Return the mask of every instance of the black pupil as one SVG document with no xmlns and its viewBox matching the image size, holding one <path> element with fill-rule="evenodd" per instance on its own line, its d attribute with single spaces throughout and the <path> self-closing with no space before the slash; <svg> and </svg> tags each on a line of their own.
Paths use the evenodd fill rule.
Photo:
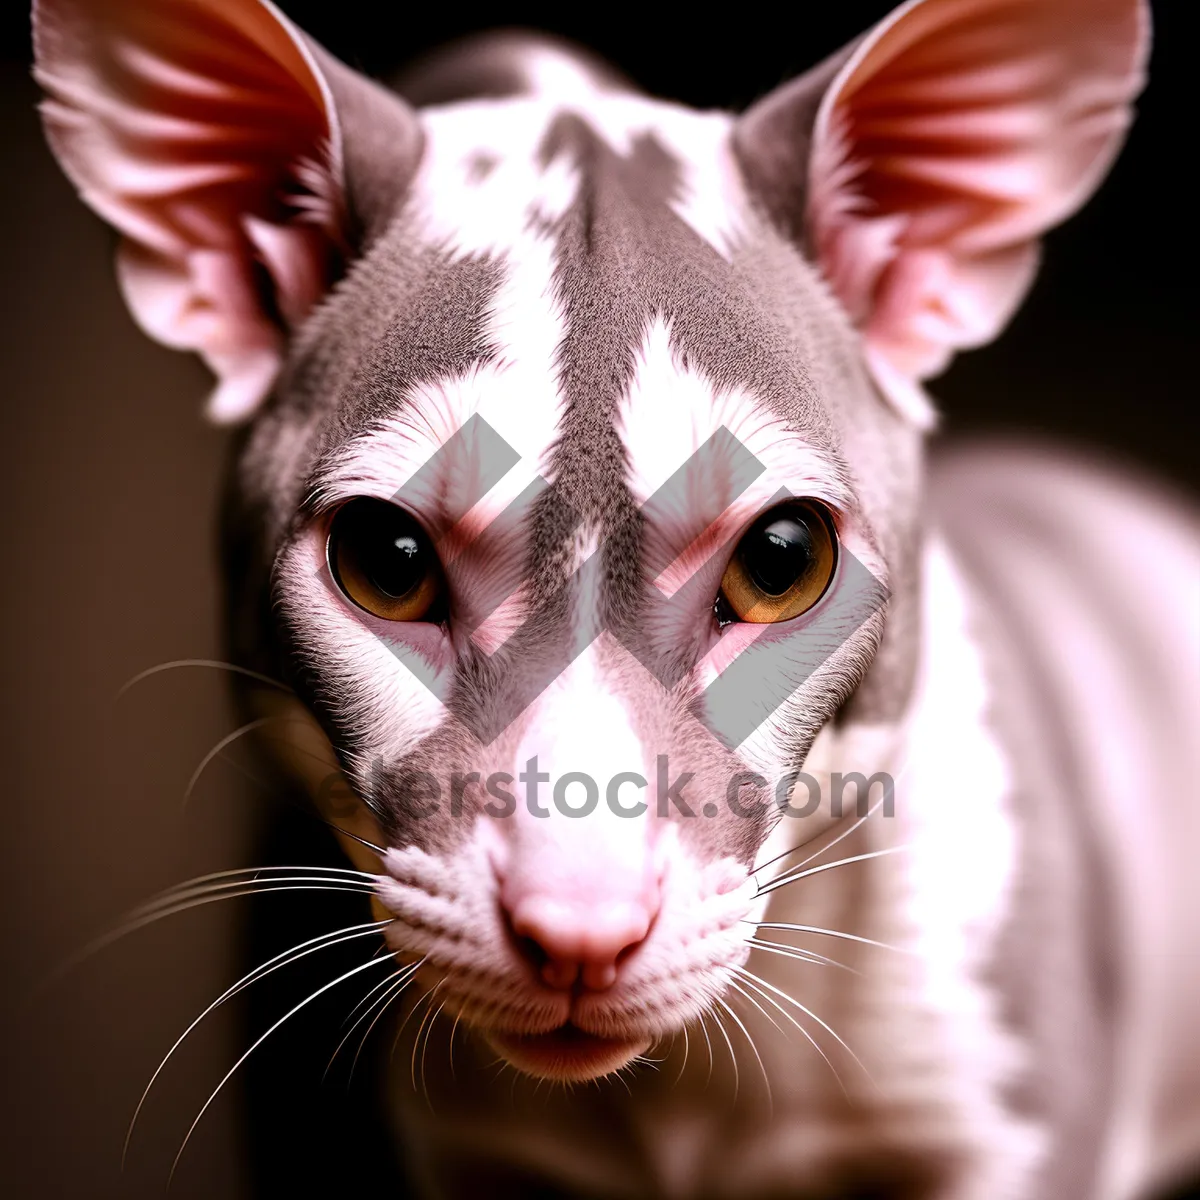
<svg viewBox="0 0 1200 1200">
<path fill-rule="evenodd" d="M 744 539 L 741 552 L 742 561 L 751 580 L 764 594 L 775 597 L 784 595 L 806 576 L 815 564 L 815 540 L 809 525 L 799 516 L 789 515 L 774 518 L 759 526 Z"/>
<path fill-rule="evenodd" d="M 419 545 L 416 539 L 410 535 L 400 535 L 381 545 L 368 565 L 368 573 L 371 584 L 382 593 L 392 598 L 398 598 L 406 595 L 421 582 L 425 574 Z"/>
<path fill-rule="evenodd" d="M 353 550 L 359 567 L 373 588 L 389 598 L 397 599 L 407 595 L 420 585 L 428 572 L 429 562 L 424 540 L 411 518 L 389 505 L 371 505 L 352 540 Z"/>
</svg>

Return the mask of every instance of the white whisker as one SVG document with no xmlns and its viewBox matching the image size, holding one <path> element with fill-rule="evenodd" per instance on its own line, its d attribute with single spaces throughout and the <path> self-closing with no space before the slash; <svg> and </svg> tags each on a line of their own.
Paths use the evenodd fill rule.
<svg viewBox="0 0 1200 1200">
<path fill-rule="evenodd" d="M 129 917 L 135 920 L 174 909 L 179 905 L 210 897 L 218 897 L 227 892 L 249 894 L 300 884 L 355 891 L 368 895 L 375 893 L 375 887 L 361 880 L 325 875 L 298 874 L 294 875 L 279 875 L 260 880 L 251 878 L 214 883 L 176 891 L 168 895 L 149 901 L 130 912 Z"/>
<path fill-rule="evenodd" d="M 347 1092 L 352 1081 L 356 1067 L 373 1029 L 389 1010 L 393 1002 L 405 989 L 411 983 L 423 960 L 402 969 L 397 974 L 403 976 L 393 986 L 378 1005 L 374 1016 L 361 1037 L 352 1062 L 347 1080 Z"/>
<path fill-rule="evenodd" d="M 766 940 L 751 937 L 746 940 L 750 945 L 765 951 L 814 965 L 832 966 L 860 976 L 861 972 L 850 966 L 833 959 L 799 947 L 771 942 Z"/>
<path fill-rule="evenodd" d="M 388 960 L 373 957 L 365 963 L 360 964 L 317 989 L 290 1010 L 263 1033 L 252 1044 L 239 1058 L 222 1079 L 201 1108 L 189 1128 L 173 1162 L 168 1179 L 168 1189 L 172 1181 L 180 1160 L 193 1133 L 206 1112 L 232 1076 L 253 1052 L 274 1032 L 294 1015 L 330 989 L 365 970 L 385 964 Z"/>
<path fill-rule="evenodd" d="M 903 844 L 840 859 L 833 862 L 804 870 L 797 869 L 775 879 L 758 890 L 757 896 L 765 895 L 786 885 L 816 874 L 854 863 L 865 861 L 900 852 L 910 848 L 910 844 Z"/>
<path fill-rule="evenodd" d="M 348 1015 L 345 1024 L 350 1024 L 332 1054 L 323 1073 L 322 1082 L 326 1079 L 337 1057 L 356 1029 L 378 1008 L 384 1008 L 396 990 L 403 985 L 407 968 L 400 967 L 369 989 Z M 360 1049 L 374 1024 L 372 1021 L 360 1043 Z M 347 1090 L 353 1075 L 353 1062 L 347 1082 Z M 380 996 L 380 992 L 386 993 Z"/>
<path fill-rule="evenodd" d="M 432 1103 L 429 1095 L 426 1076 L 426 1059 L 433 1029 L 437 1019 L 443 1010 L 449 998 L 447 996 L 441 1003 L 431 1017 L 420 1056 L 420 1070 L 421 1088 L 427 1105 L 432 1109 Z"/>
<path fill-rule="evenodd" d="M 187 1027 L 170 1048 L 150 1078 L 133 1112 L 122 1150 L 121 1162 L 124 1167 L 137 1120 L 155 1083 L 175 1053 L 196 1027 L 212 1012 L 253 983 L 317 951 L 378 932 L 391 921 L 374 921 L 369 923 L 353 926 L 323 934 L 292 947 L 255 967 L 208 1005 Z"/>
<path fill-rule="evenodd" d="M 124 694 L 138 683 L 159 673 L 178 668 L 206 668 L 223 670 L 250 678 L 285 692 L 292 693 L 292 689 L 285 684 L 271 677 L 233 663 L 207 659 L 183 659 L 159 664 L 142 671 L 127 681 L 114 696 L 114 702 L 120 699 Z"/>
<path fill-rule="evenodd" d="M 718 1013 L 714 1010 L 711 1014 L 728 1048 L 734 1075 L 734 1088 L 733 1101 L 735 1105 L 740 1089 L 740 1074 L 738 1066 L 737 1057 L 728 1034 Z M 717 1003 L 721 1002 L 719 997 L 714 997 Z"/>
<path fill-rule="evenodd" d="M 690 1046 L 687 1024 L 685 1024 L 682 1029 L 684 1041 L 684 1047 L 683 1060 L 679 1071 L 674 1081 L 673 1086 L 678 1086 L 686 1070 Z"/>
<path fill-rule="evenodd" d="M 456 1081 L 456 1074 L 454 1064 L 454 1055 L 455 1035 L 461 1019 L 461 1009 L 455 1015 L 452 1025 L 448 1044 L 449 1066 L 452 1081 Z"/>
<path fill-rule="evenodd" d="M 275 877 L 264 882 L 265 886 L 255 886 L 250 879 L 214 886 L 208 890 L 198 890 L 189 897 L 164 895 L 132 911 L 127 920 L 117 927 L 97 937 L 65 960 L 37 985 L 33 992 L 34 997 L 50 987 L 82 962 L 126 936 L 157 921 L 210 903 L 279 891 L 336 891 L 372 895 L 375 891 L 356 881 L 319 877 L 311 882 L 298 882 L 310 877 Z"/>
<path fill-rule="evenodd" d="M 828 1066 L 844 1095 L 849 1099 L 850 1095 L 836 1067 L 825 1051 L 810 1032 L 801 1025 L 797 1018 L 761 987 L 757 976 L 743 968 L 734 968 L 745 977 L 745 982 L 778 1010 L 812 1046 Z"/>
<path fill-rule="evenodd" d="M 356 1003 L 344 1019 L 341 1027 L 344 1031 L 348 1027 L 352 1029 L 358 1024 L 357 1017 L 366 1006 L 374 1007 L 374 998 L 380 990 L 387 986 L 392 976 L 379 982 L 371 987 Z M 381 949 L 376 951 L 376 955 L 389 950 L 385 942 Z M 404 969 L 401 965 L 398 969 L 397 974 Z"/>
<path fill-rule="evenodd" d="M 167 889 L 158 895 L 166 895 L 178 890 L 207 883 L 238 877 L 262 877 L 278 872 L 298 872 L 302 871 L 352 877 L 376 882 L 380 876 L 350 868 L 316 865 L 277 864 L 265 866 L 234 868 L 209 873 L 186 880 Z"/>
<path fill-rule="evenodd" d="M 708 1033 L 703 1011 L 698 1016 L 698 1017 L 708 1051 L 708 1070 L 705 1087 L 706 1089 L 710 1086 L 714 1069 L 714 1058 L 711 1041 Z"/>
<path fill-rule="evenodd" d="M 745 987 L 742 983 L 735 979 L 730 979 L 727 984 L 740 996 L 750 1002 L 777 1031 L 786 1036 L 786 1032 L 771 1015 Z"/>
<path fill-rule="evenodd" d="M 877 1086 L 870 1073 L 857 1055 L 839 1034 L 824 1020 L 789 994 L 750 972 L 745 968 L 738 968 L 743 977 L 751 976 L 758 985 L 767 989 L 793 1005 L 829 1033 L 848 1054 L 873 1086 Z"/>
<path fill-rule="evenodd" d="M 244 724 L 223 737 L 207 752 L 193 772 L 184 791 L 182 806 L 186 807 L 193 791 L 203 773 L 213 760 L 220 755 L 227 747 L 240 738 L 272 722 L 286 718 L 264 716 L 253 720 Z"/>
<path fill-rule="evenodd" d="M 756 1045 L 747 1028 L 730 1005 L 720 997 L 716 997 L 717 1003 L 721 1005 L 734 1021 L 743 1034 L 760 1068 L 766 1089 L 768 1102 L 768 1114 L 773 1113 L 773 1101 L 770 1080 Z"/>
<path fill-rule="evenodd" d="M 402 1035 L 409 1022 L 416 1011 L 422 1000 L 427 1001 L 426 1015 L 428 1011 L 428 1003 L 430 999 L 430 994 L 426 993 L 418 998 L 404 1018 L 399 1028 L 393 1041 L 391 1052 L 389 1057 L 389 1061 L 393 1061 Z M 423 1016 L 422 1025 L 424 1020 Z"/>
<path fill-rule="evenodd" d="M 763 929 L 772 929 L 817 934 L 842 939 L 889 950 L 898 953 L 911 955 L 917 953 L 908 948 L 841 931 L 801 924 L 783 922 L 755 921 L 747 919 L 742 922 Z"/>
<path fill-rule="evenodd" d="M 410 1067 L 410 1078 L 413 1091 L 417 1092 L 417 1054 L 421 1041 L 421 1036 L 426 1024 L 433 1010 L 433 995 L 432 990 L 425 995 L 426 1007 L 413 1040 Z"/>
<path fill-rule="evenodd" d="M 886 792 L 868 810 L 837 836 L 789 870 L 800 869 L 827 852 L 858 829 L 871 816 L 882 806 L 886 799 Z M 753 868 L 751 874 L 757 874 L 780 860 L 800 851 L 807 843 L 802 843 L 777 855 Z M 907 760 L 892 781 L 892 795 L 909 767 Z"/>
</svg>

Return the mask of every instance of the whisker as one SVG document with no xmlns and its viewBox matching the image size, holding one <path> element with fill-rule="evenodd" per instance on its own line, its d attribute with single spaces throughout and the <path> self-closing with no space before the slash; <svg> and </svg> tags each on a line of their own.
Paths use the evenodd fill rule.
<svg viewBox="0 0 1200 1200">
<path fill-rule="evenodd" d="M 122 1149 L 121 1164 L 124 1169 L 131 1141 L 137 1121 L 151 1090 L 172 1057 L 191 1033 L 209 1014 L 246 988 L 278 970 L 294 963 L 314 952 L 378 932 L 391 921 L 374 921 L 369 923 L 352 926 L 323 934 L 288 949 L 255 967 L 208 1005 L 187 1027 L 170 1048 L 150 1078 L 133 1112 Z"/>
<path fill-rule="evenodd" d="M 172 1182 L 181 1158 L 192 1135 L 206 1112 L 229 1080 L 255 1049 L 290 1018 L 329 990 L 361 972 L 388 962 L 390 960 L 373 957 L 366 962 L 358 965 L 312 992 L 260 1035 L 238 1059 L 222 1079 L 201 1108 L 191 1125 L 174 1159 L 168 1179 L 168 1189 Z"/>
<path fill-rule="evenodd" d="M 456 1081 L 456 1076 L 454 1064 L 454 1055 L 455 1035 L 461 1019 L 461 1009 L 455 1015 L 450 1034 L 448 1047 L 450 1072 L 452 1081 Z"/>
<path fill-rule="evenodd" d="M 876 812 L 886 799 L 886 792 L 862 815 L 836 837 L 796 865 L 795 869 L 801 868 L 827 852 L 855 831 L 871 816 Z M 799 852 L 807 843 L 802 843 L 777 855 L 754 868 L 751 873 L 756 875 L 761 871 L 793 853 Z M 909 764 L 906 760 L 892 781 L 892 795 L 908 769 Z"/>
<path fill-rule="evenodd" d="M 425 998 L 427 1002 L 426 1007 L 414 1036 L 410 1066 L 410 1078 L 412 1088 L 415 1094 L 417 1088 L 416 1075 L 416 1059 L 422 1033 L 433 1007 L 432 993 L 428 993 Z"/>
<path fill-rule="evenodd" d="M 159 920 L 215 902 L 281 891 L 334 891 L 373 895 L 375 890 L 356 881 L 296 876 L 285 876 L 263 881 L 263 886 L 254 886 L 253 881 L 245 880 L 215 885 L 209 890 L 198 890 L 190 895 L 161 897 L 133 910 L 122 924 L 96 937 L 57 966 L 33 989 L 31 999 L 35 998 L 83 962 L 124 937 Z"/>
<path fill-rule="evenodd" d="M 331 1055 L 322 1074 L 322 1084 L 325 1084 L 336 1059 L 349 1038 L 359 1026 L 386 998 L 379 993 L 387 991 L 390 995 L 390 989 L 404 972 L 401 966 L 369 988 L 365 994 L 361 997 L 344 1020 L 342 1026 L 344 1033 Z"/>
<path fill-rule="evenodd" d="M 427 993 L 417 999 L 406 1015 L 397 1032 L 392 1045 L 389 1061 L 394 1061 L 399 1042 L 404 1030 L 415 1013 L 422 999 L 429 1002 L 431 996 Z M 427 1002 L 426 1013 L 428 1012 L 428 1004 Z"/>
<path fill-rule="evenodd" d="M 343 1027 L 348 1026 L 332 1054 L 322 1075 L 322 1084 L 326 1081 L 335 1061 L 345 1044 L 364 1020 L 381 1004 L 385 1005 L 392 993 L 392 988 L 405 973 L 406 968 L 400 967 L 371 987 L 355 1006 L 345 1020 Z M 379 995 L 380 991 L 387 992 L 383 997 Z M 350 1084 L 347 1080 L 347 1090 Z M 368 1027 L 367 1034 L 371 1031 Z"/>
<path fill-rule="evenodd" d="M 684 1041 L 684 1049 L 683 1060 L 679 1071 L 673 1083 L 673 1087 L 677 1087 L 681 1081 L 685 1072 L 690 1048 L 688 1030 L 686 1023 L 682 1029 Z"/>
<path fill-rule="evenodd" d="M 382 859 L 386 856 L 386 849 L 361 836 L 346 829 L 326 818 L 320 817 L 321 821 L 331 829 L 371 850 Z"/>
<path fill-rule="evenodd" d="M 193 895 L 204 894 L 211 886 L 236 881 L 240 885 L 251 885 L 259 881 L 268 881 L 290 873 L 302 874 L 306 877 L 320 875 L 331 881 L 367 883 L 376 884 L 381 877 L 349 869 L 319 866 L 280 866 L 273 866 L 230 869 L 211 873 L 180 882 L 156 894 L 129 911 L 127 917 L 136 917 L 164 904 Z"/>
<path fill-rule="evenodd" d="M 706 1089 L 710 1086 L 714 1069 L 714 1058 L 711 1041 L 708 1032 L 703 1010 L 698 1015 L 700 1024 L 708 1051 L 708 1064 L 709 1064 L 705 1087 Z"/>
<path fill-rule="evenodd" d="M 273 716 L 264 716 L 245 723 L 220 739 L 204 756 L 190 777 L 184 792 L 182 804 L 185 808 L 194 789 L 209 764 L 231 744 L 242 737 L 270 723 L 287 719 Z"/>
<path fill-rule="evenodd" d="M 734 968 L 745 977 L 745 982 L 783 1015 L 812 1046 L 828 1066 L 845 1097 L 849 1100 L 851 1096 L 836 1067 L 824 1049 L 794 1015 L 787 1010 L 773 997 L 760 986 L 758 977 L 743 968 Z"/>
<path fill-rule="evenodd" d="M 433 1013 L 426 1034 L 420 1057 L 420 1069 L 421 1089 L 427 1105 L 432 1109 L 432 1103 L 428 1091 L 426 1075 L 426 1059 L 434 1025 L 449 1000 L 447 996 Z"/>
<path fill-rule="evenodd" d="M 206 883 L 237 877 L 262 877 L 276 872 L 303 871 L 354 877 L 375 882 L 379 877 L 374 874 L 340 866 L 283 864 L 270 865 L 226 869 L 191 878 L 174 885 L 158 895 L 166 895 L 177 890 Z"/>
<path fill-rule="evenodd" d="M 283 691 L 294 694 L 292 689 L 280 681 L 266 675 L 233 663 L 208 659 L 182 659 L 155 665 L 138 673 L 126 682 L 114 696 L 114 702 L 120 699 L 124 694 L 138 683 L 155 675 L 169 670 L 188 667 L 218 669 L 248 677 Z"/>
<path fill-rule="evenodd" d="M 756 895 L 760 896 L 768 894 L 779 888 L 803 878 L 857 862 L 865 861 L 904 851 L 910 848 L 910 844 L 907 843 L 840 859 L 833 862 L 802 870 L 797 869 L 773 880 L 759 889 Z"/>
<path fill-rule="evenodd" d="M 372 986 L 354 1006 L 343 1020 L 341 1028 L 345 1030 L 348 1026 L 352 1029 L 354 1027 L 351 1023 L 365 1006 L 372 1005 L 372 999 L 381 989 L 387 985 L 390 979 L 386 979 Z M 375 953 L 378 955 L 390 950 L 385 942 Z M 401 964 L 397 973 L 405 968 Z"/>
<path fill-rule="evenodd" d="M 417 1090 L 416 1070 L 417 1066 L 417 1053 L 425 1026 L 433 1011 L 435 985 L 424 997 L 425 1003 L 425 1010 L 413 1040 L 410 1068 L 410 1076 L 414 1095 Z"/>
<path fill-rule="evenodd" d="M 897 953 L 911 955 L 917 953 L 912 949 L 841 931 L 801 924 L 783 922 L 755 921 L 746 919 L 742 922 L 763 929 L 772 929 L 817 934 L 846 940 L 889 950 Z"/>
<path fill-rule="evenodd" d="M 716 1000 L 732 1018 L 745 1037 L 755 1057 L 763 1077 L 767 1094 L 769 1114 L 773 1112 L 773 1101 L 770 1080 L 756 1045 L 747 1028 L 730 1005 L 725 1000 L 718 996 Z"/>
<path fill-rule="evenodd" d="M 861 972 L 847 964 L 802 948 L 751 937 L 746 939 L 748 944 L 765 951 L 814 965 L 832 966 L 861 977 Z"/>
<path fill-rule="evenodd" d="M 792 869 L 801 868 L 827 852 L 846 838 L 853 834 L 883 804 L 885 797 L 881 796 L 866 813 L 860 816 L 852 823 L 829 842 L 811 854 Z M 808 843 L 802 843 L 777 855 L 754 868 L 752 873 L 756 874 L 791 854 L 800 852 Z"/>
<path fill-rule="evenodd" d="M 827 853 L 862 826 L 883 804 L 886 798 L 886 792 L 864 813 L 828 843 L 795 865 L 794 869 L 803 868 L 816 859 Z"/>
<path fill-rule="evenodd" d="M 870 1073 L 857 1055 L 839 1034 L 826 1022 L 811 1010 L 802 1004 L 789 994 L 757 976 L 753 976 L 757 984 L 768 989 L 793 1005 L 818 1024 L 835 1039 L 862 1071 L 864 1075 L 873 1086 L 877 1086 Z M 744 976 L 754 975 L 745 968 L 738 968 Z"/>
<path fill-rule="evenodd" d="M 309 883 L 355 889 L 368 893 L 374 893 L 378 880 L 371 881 L 329 874 L 316 874 L 305 872 L 294 874 L 278 874 L 265 877 L 248 876 L 243 878 L 194 885 L 173 889 L 138 906 L 129 913 L 129 917 L 140 917 L 163 908 L 203 896 L 214 895 L 232 889 L 253 889 L 259 886 L 271 887 L 287 883 Z"/>
<path fill-rule="evenodd" d="M 157 921 L 210 903 L 283 891 L 335 891 L 367 896 L 374 895 L 374 890 L 352 882 L 323 879 L 305 879 L 301 877 L 280 877 L 257 886 L 245 883 L 218 886 L 143 912 L 134 919 L 105 937 L 104 941 L 108 942 Z"/>
<path fill-rule="evenodd" d="M 349 1089 L 357 1064 L 374 1028 L 390 1008 L 393 1002 L 412 981 L 423 960 L 400 970 L 403 976 L 388 992 L 378 1005 L 375 1015 L 365 1030 L 354 1055 L 347 1080 L 347 1092 Z"/>
<path fill-rule="evenodd" d="M 731 978 L 727 983 L 737 994 L 752 1004 L 777 1031 L 786 1036 L 785 1031 L 771 1015 L 744 986 L 740 981 Z"/>
<path fill-rule="evenodd" d="M 733 1049 L 732 1043 L 718 1013 L 714 1010 L 711 1014 L 728 1048 L 734 1075 L 734 1082 L 733 1103 L 736 1104 L 740 1088 L 740 1075 L 736 1055 Z M 714 997 L 717 1003 L 721 1003 L 719 997 Z"/>
<path fill-rule="evenodd" d="M 300 810 L 314 817 L 336 832 L 355 841 L 374 852 L 383 858 L 386 852 L 384 848 L 343 827 L 306 805 L 301 805 Z M 281 738 L 291 751 L 302 755 L 332 769 L 336 769 L 336 764 L 326 755 L 318 753 L 287 738 Z M 259 778 L 233 759 L 226 759 L 229 764 L 255 782 L 264 787 L 270 786 L 267 782 Z M 379 809 L 360 795 L 355 798 L 376 817 L 381 815 Z M 287 718 L 282 716 L 270 719 L 304 725 L 304 720 L 297 718 Z"/>
</svg>

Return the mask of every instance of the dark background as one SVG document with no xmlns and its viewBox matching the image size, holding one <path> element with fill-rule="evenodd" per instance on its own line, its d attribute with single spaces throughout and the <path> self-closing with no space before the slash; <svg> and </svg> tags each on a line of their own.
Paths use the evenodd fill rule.
<svg viewBox="0 0 1200 1200">
<path fill-rule="evenodd" d="M 161 1197 L 175 1149 L 201 1102 L 252 1038 L 333 971 L 333 955 L 314 973 L 298 970 L 196 1033 L 151 1098 L 122 1176 L 119 1156 L 128 1118 L 158 1060 L 196 1013 L 250 965 L 303 938 L 360 919 L 360 908 L 321 896 L 220 904 L 146 928 L 94 956 L 46 990 L 33 989 L 53 966 L 152 892 L 202 872 L 253 863 L 339 861 L 322 830 L 254 781 L 260 768 L 245 748 L 211 764 L 185 812 L 180 799 L 195 764 L 236 723 L 218 673 L 184 668 L 154 676 L 114 703 L 118 688 L 142 668 L 176 659 L 221 657 L 213 526 L 225 436 L 201 424 L 204 370 L 142 338 L 120 305 L 111 273 L 112 236 L 77 201 L 40 141 L 24 11 L 8 1 L 0 17 L 0 139 L 2 450 L 5 457 L 4 734 L 3 985 L 0 1060 L 4 1078 L 0 1189 L 13 1197 Z M 1196 442 L 1193 55 L 1183 1 L 1155 4 L 1157 35 L 1150 79 L 1129 143 L 1106 185 L 1083 213 L 1048 239 L 1043 274 L 1027 303 L 999 344 L 963 357 L 933 389 L 943 406 L 945 433 L 1033 429 L 1132 463 L 1191 489 Z M 794 4 L 783 21 L 774 7 L 738 4 L 703 18 L 641 5 L 634 15 L 586 4 L 494 8 L 478 21 L 455 6 L 392 6 L 373 0 L 303 0 L 282 7 L 348 63 L 382 74 L 427 47 L 472 29 L 508 23 L 545 28 L 585 41 L 653 92 L 700 106 L 740 107 L 852 38 L 891 8 L 887 3 Z M 336 1196 L 379 1182 L 393 1167 L 371 1116 L 375 1078 L 362 1067 L 347 1091 L 344 1067 L 322 1086 L 321 1075 L 355 995 L 348 994 L 281 1031 L 204 1118 L 171 1188 L 174 1197 L 265 1197 L 326 1184 Z"/>
</svg>

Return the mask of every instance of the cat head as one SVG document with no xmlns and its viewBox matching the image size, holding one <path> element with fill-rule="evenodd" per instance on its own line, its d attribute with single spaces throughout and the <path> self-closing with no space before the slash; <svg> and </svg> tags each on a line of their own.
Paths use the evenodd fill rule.
<svg viewBox="0 0 1200 1200">
<path fill-rule="evenodd" d="M 342 822 L 352 854 L 377 874 L 392 947 L 427 973 L 453 1011 L 529 1072 L 579 1080 L 612 1071 L 713 1004 L 747 954 L 756 857 L 777 823 L 799 844 L 830 815 L 824 800 L 796 819 L 795 776 L 822 730 L 894 726 L 905 712 L 917 660 L 920 447 L 933 415 L 922 381 L 1000 331 L 1032 280 L 1040 235 L 1084 202 L 1117 152 L 1142 78 L 1148 18 L 1137 0 L 913 0 L 844 51 L 735 118 L 649 99 L 585 56 L 535 38 L 475 41 L 411 77 L 403 99 L 340 64 L 264 0 L 41 0 L 34 11 L 37 69 L 49 142 L 85 199 L 121 233 L 117 275 L 135 317 L 154 338 L 200 353 L 218 378 L 208 415 L 241 426 L 227 532 L 233 640 L 244 663 L 288 677 L 291 715 L 315 728 L 347 788 Z"/>
</svg>

